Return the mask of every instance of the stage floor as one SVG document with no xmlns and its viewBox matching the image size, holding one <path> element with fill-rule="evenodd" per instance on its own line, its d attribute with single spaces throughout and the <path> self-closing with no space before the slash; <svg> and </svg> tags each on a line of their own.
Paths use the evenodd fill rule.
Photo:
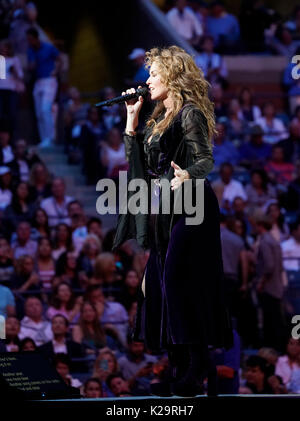
<svg viewBox="0 0 300 421">
<path fill-rule="evenodd" d="M 26 410 L 31 411 L 42 416 L 51 413 L 52 415 L 64 413 L 70 415 L 70 412 L 82 416 L 84 421 L 88 420 L 87 414 L 91 411 L 97 411 L 97 415 L 110 416 L 125 416 L 131 419 L 142 419 L 155 416 L 184 416 L 199 419 L 207 410 L 211 416 L 225 416 L 231 419 L 235 419 L 234 413 L 239 414 L 239 418 L 244 415 L 258 417 L 257 409 L 263 407 L 269 412 L 266 415 L 273 411 L 278 411 L 284 409 L 287 411 L 298 410 L 300 401 L 300 395 L 293 394 L 285 395 L 248 395 L 220 395 L 216 397 L 208 397 L 204 395 L 200 395 L 193 398 L 173 397 L 159 397 L 155 396 L 139 397 L 106 398 L 96 399 L 72 399 L 38 400 L 26 401 L 20 404 Z M 287 415 L 292 413 L 286 412 Z"/>
</svg>

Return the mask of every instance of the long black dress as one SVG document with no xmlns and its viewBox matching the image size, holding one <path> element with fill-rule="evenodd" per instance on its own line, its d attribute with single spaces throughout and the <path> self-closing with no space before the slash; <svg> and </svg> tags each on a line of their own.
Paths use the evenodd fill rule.
<svg viewBox="0 0 300 421">
<path fill-rule="evenodd" d="M 185 214 L 138 216 L 119 216 L 114 249 L 127 238 L 135 237 L 144 248 L 150 248 L 150 256 L 144 272 L 145 281 L 144 290 L 140 289 L 137 314 L 133 337 L 137 340 L 143 340 L 148 348 L 158 352 L 172 344 L 200 344 L 229 348 L 232 344 L 231 324 L 224 300 L 223 269 L 220 236 L 219 207 L 218 202 L 209 182 L 204 180 L 204 221 L 198 225 L 185 225 Z M 183 169 L 187 169 L 192 179 L 204 178 L 212 168 L 212 155 L 207 134 L 207 125 L 204 115 L 194 105 L 186 104 L 172 124 L 162 137 L 156 135 L 152 137 L 150 145 L 147 141 L 152 132 L 148 128 L 139 139 L 124 135 L 131 172 L 129 178 L 139 175 L 145 179 L 149 186 L 151 178 L 164 177 L 170 180 L 174 177 L 174 172 L 170 164 L 172 160 Z"/>
</svg>

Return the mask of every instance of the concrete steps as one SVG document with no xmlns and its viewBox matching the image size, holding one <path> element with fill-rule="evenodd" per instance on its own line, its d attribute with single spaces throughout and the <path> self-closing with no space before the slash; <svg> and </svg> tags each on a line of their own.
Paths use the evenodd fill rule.
<svg viewBox="0 0 300 421">
<path fill-rule="evenodd" d="M 83 205 L 87 216 L 92 217 L 99 217 L 103 222 L 104 232 L 115 227 L 117 222 L 117 215 L 112 215 L 108 214 L 102 215 L 98 214 L 96 208 L 96 202 L 99 196 L 99 192 L 96 191 L 96 185 L 85 185 L 85 177 L 82 173 L 81 165 L 70 165 L 68 162 L 67 156 L 64 152 L 64 147 L 60 145 L 56 145 L 48 148 L 38 149 L 38 154 L 45 164 L 52 175 L 62 177 L 65 181 L 67 195 L 71 196 L 80 201 Z"/>
</svg>

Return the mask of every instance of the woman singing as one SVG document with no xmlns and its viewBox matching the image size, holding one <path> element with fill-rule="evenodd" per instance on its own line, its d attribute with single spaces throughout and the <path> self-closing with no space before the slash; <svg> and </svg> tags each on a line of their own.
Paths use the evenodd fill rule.
<svg viewBox="0 0 300 421">
<path fill-rule="evenodd" d="M 150 190 L 151 180 L 156 179 L 161 183 L 164 178 L 170 181 L 170 200 L 173 205 L 175 191 L 181 187 L 185 180 L 192 179 L 193 198 L 197 187 L 196 179 L 204 179 L 204 215 L 202 223 L 195 225 L 186 225 L 184 207 L 181 214 L 175 213 L 171 205 L 169 214 L 162 213 L 162 193 L 159 197 L 159 214 L 128 213 L 119 215 L 117 230 L 114 241 L 113 251 L 128 238 L 135 238 L 144 249 L 150 249 L 150 255 L 143 276 L 133 337 L 137 340 L 142 340 L 151 351 L 167 350 L 171 369 L 171 382 L 151 385 L 153 393 L 160 395 L 194 396 L 199 393 L 204 378 L 208 376 L 208 393 L 215 393 L 216 370 L 210 357 L 210 349 L 221 347 L 229 349 L 232 344 L 232 335 L 230 321 L 224 301 L 222 256 L 220 239 L 219 210 L 217 199 L 206 177 L 213 168 L 212 140 L 215 130 L 213 106 L 208 97 L 208 83 L 190 55 L 176 45 L 166 48 L 154 48 L 146 53 L 146 64 L 150 69 L 150 76 L 147 81 L 151 96 L 156 105 L 142 133 L 136 131 L 139 115 L 143 102 L 143 97 L 126 102 L 127 112 L 127 121 L 124 139 L 129 166 L 128 181 L 138 178 L 146 180 Z M 125 93 L 136 92 L 133 87 Z M 128 191 L 128 201 L 133 193 Z"/>
</svg>

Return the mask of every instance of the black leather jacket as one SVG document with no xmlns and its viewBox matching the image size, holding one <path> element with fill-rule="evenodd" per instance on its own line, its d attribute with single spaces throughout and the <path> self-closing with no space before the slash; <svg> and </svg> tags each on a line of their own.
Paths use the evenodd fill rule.
<svg viewBox="0 0 300 421">
<path fill-rule="evenodd" d="M 123 135 L 126 151 L 126 156 L 129 163 L 128 182 L 135 178 L 141 178 L 147 181 L 148 187 L 150 182 L 149 169 L 160 178 L 167 178 L 170 182 L 174 177 L 174 170 L 170 165 L 172 160 L 182 168 L 188 171 L 191 179 L 205 178 L 213 168 L 214 162 L 212 151 L 212 145 L 208 138 L 208 131 L 206 119 L 202 112 L 194 104 L 186 104 L 177 115 L 170 126 L 159 139 L 151 139 L 151 147 L 146 147 L 149 129 L 134 136 Z M 140 213 L 136 215 L 128 214 L 119 214 L 118 223 L 113 245 L 113 251 L 127 239 L 135 238 L 140 246 L 145 249 L 149 248 L 148 228 L 149 224 L 149 214 Z M 167 245 L 174 222 L 175 222 L 172 207 L 169 215 L 158 213 L 156 226 L 160 226 L 160 233 L 156 235 L 158 244 L 163 250 Z M 175 192 L 171 190 L 171 204 Z M 132 196 L 133 192 L 128 192 L 128 200 Z"/>
</svg>

